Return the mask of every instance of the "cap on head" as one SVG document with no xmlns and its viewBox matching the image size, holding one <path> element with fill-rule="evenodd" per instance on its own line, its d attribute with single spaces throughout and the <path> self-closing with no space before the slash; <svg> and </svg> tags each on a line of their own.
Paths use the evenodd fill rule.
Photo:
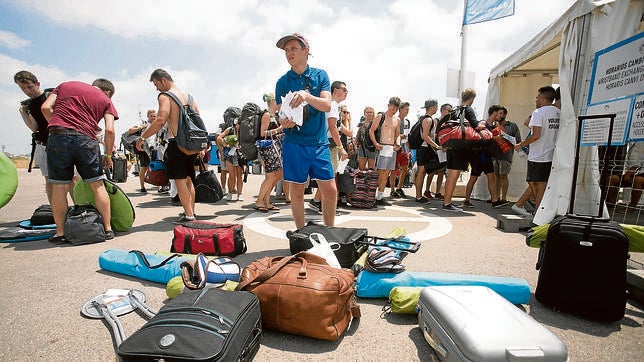
<svg viewBox="0 0 644 362">
<path fill-rule="evenodd" d="M 309 48 L 309 45 L 305 38 L 300 34 L 298 33 L 294 33 L 281 37 L 276 44 L 277 48 L 284 49 L 287 42 L 291 40 L 297 40 L 302 44 L 304 48 Z"/>
<path fill-rule="evenodd" d="M 433 106 L 437 106 L 438 104 L 437 100 L 433 99 L 429 99 L 431 100 L 426 100 L 423 107 L 421 108 L 425 108 L 425 109 Z"/>
</svg>

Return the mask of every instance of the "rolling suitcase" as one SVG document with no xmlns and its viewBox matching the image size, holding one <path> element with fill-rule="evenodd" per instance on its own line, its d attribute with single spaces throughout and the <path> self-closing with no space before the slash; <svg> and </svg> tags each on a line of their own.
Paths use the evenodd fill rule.
<svg viewBox="0 0 644 362">
<path fill-rule="evenodd" d="M 184 292 L 170 301 L 152 318 L 137 331 L 118 346 L 118 355 L 125 361 L 156 361 L 160 359 L 167 361 L 251 361 L 259 349 L 262 331 L 260 306 L 258 298 L 250 292 L 225 291 L 215 288 Z"/>
<path fill-rule="evenodd" d="M 607 322 L 620 320 L 624 317 L 626 302 L 626 265 L 628 257 L 629 240 L 618 223 L 602 217 L 605 195 L 605 191 L 601 192 L 598 215 L 594 216 L 573 215 L 577 168 L 579 164 L 579 148 L 577 144 L 576 151 L 572 191 L 568 214 L 557 218 L 551 222 L 547 232 L 546 239 L 541 248 L 537 265 L 539 272 L 535 296 L 539 302 L 555 310 L 569 313 L 594 320 Z M 580 120 L 586 119 L 594 116 L 582 116 Z M 609 140 L 613 134 L 609 131 Z M 611 131 L 613 122 L 611 117 Z M 600 179 L 606 180 L 607 176 Z"/>
<path fill-rule="evenodd" d="M 122 183 L 127 181 L 127 159 L 123 158 L 113 157 L 113 169 L 112 180 L 118 183 Z"/>
<path fill-rule="evenodd" d="M 479 286 L 441 286 L 422 288 L 417 308 L 419 326 L 426 340 L 442 361 L 567 361 L 567 348 L 559 338 L 528 315 L 487 287 Z"/>
</svg>

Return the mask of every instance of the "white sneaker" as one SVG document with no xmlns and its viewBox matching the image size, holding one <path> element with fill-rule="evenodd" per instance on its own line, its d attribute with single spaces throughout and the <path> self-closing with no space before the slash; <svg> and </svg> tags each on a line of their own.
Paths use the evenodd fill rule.
<svg viewBox="0 0 644 362">
<path fill-rule="evenodd" d="M 524 216 L 528 216 L 532 215 L 523 207 L 520 207 L 515 204 L 510 208 L 519 215 Z"/>
<path fill-rule="evenodd" d="M 237 195 L 237 200 L 240 201 L 244 201 L 243 196 L 240 194 Z"/>
<path fill-rule="evenodd" d="M 228 201 L 232 201 L 232 197 L 233 195 L 232 193 L 228 193 L 226 196 L 226 200 Z"/>
</svg>

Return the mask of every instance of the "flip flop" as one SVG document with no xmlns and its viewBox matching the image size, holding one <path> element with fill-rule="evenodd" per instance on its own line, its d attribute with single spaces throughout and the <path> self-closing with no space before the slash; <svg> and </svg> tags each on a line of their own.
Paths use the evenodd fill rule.
<svg viewBox="0 0 644 362">
<path fill-rule="evenodd" d="M 268 211 L 279 211 L 280 209 L 280 208 L 274 205 L 271 205 L 271 207 L 265 209 Z"/>
<path fill-rule="evenodd" d="M 262 206 L 259 206 L 255 205 L 254 204 L 253 209 L 261 212 L 268 212 L 268 209 Z"/>
</svg>

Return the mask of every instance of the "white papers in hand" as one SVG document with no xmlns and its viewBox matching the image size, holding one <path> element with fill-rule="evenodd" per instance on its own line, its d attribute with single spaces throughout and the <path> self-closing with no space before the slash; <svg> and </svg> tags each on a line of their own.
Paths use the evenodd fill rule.
<svg viewBox="0 0 644 362">
<path fill-rule="evenodd" d="M 513 145 L 516 145 L 516 138 L 502 131 L 501 130 L 501 134 L 504 139 L 508 141 Z"/>
<path fill-rule="evenodd" d="M 304 102 L 298 106 L 294 108 L 290 107 L 290 102 L 291 102 L 296 93 L 289 91 L 285 97 L 281 97 L 282 103 L 279 113 L 279 117 L 282 119 L 290 119 L 299 126 L 302 126 L 303 122 L 303 108 L 306 103 Z"/>
</svg>

